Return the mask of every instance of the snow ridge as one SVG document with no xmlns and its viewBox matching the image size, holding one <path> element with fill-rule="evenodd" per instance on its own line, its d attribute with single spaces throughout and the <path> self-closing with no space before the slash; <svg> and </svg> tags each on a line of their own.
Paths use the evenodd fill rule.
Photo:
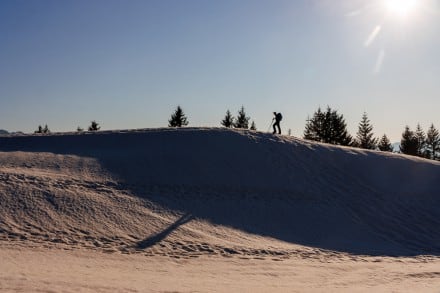
<svg viewBox="0 0 440 293">
<path fill-rule="evenodd" d="M 86 247 L 110 252 L 180 254 L 191 256 L 203 254 L 242 255 L 259 255 L 275 257 L 292 257 L 300 252 L 308 255 L 317 250 L 373 255 L 405 255 L 438 254 L 440 250 L 440 210 L 440 163 L 401 155 L 314 143 L 295 138 L 250 131 L 210 128 L 172 128 L 139 130 L 0 137 L 0 240 Z"/>
</svg>

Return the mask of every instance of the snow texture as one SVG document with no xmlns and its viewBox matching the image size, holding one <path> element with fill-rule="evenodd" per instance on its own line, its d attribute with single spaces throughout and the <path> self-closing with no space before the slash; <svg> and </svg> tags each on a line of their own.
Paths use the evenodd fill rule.
<svg viewBox="0 0 440 293">
<path fill-rule="evenodd" d="M 249 131 L 209 128 L 191 128 L 175 129 L 165 128 L 118 131 L 110 131 L 0 137 L 0 240 L 60 245 L 123 252 L 182 256 L 201 255 L 248 255 L 289 257 L 298 253 L 312 254 L 319 250 L 360 255 L 414 256 L 440 254 L 440 163 L 408 156 L 314 143 L 295 138 Z"/>
</svg>

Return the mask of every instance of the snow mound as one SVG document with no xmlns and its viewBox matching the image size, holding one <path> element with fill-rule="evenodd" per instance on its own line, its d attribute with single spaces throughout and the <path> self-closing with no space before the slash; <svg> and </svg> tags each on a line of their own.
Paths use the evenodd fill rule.
<svg viewBox="0 0 440 293">
<path fill-rule="evenodd" d="M 87 247 L 115 251 L 188 255 L 209 254 L 242 254 L 287 256 L 316 249 L 371 255 L 415 255 L 440 253 L 440 163 L 407 156 L 309 142 L 291 137 L 277 136 L 258 132 L 208 128 L 165 129 L 153 129 L 0 137 L 0 240 Z"/>
</svg>

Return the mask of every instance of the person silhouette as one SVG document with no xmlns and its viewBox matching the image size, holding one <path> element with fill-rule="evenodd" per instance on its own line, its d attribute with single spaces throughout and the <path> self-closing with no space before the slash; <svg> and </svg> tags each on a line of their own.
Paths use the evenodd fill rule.
<svg viewBox="0 0 440 293">
<path fill-rule="evenodd" d="M 282 119 L 282 115 L 281 113 L 273 112 L 273 113 L 275 117 L 273 118 L 275 121 L 275 123 L 273 125 L 273 134 L 277 133 L 276 128 L 278 128 L 278 134 L 281 134 L 280 123 L 280 122 Z"/>
</svg>

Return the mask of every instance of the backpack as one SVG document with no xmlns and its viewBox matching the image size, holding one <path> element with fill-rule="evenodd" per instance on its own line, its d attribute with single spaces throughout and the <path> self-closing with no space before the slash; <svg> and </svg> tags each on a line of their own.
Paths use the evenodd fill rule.
<svg viewBox="0 0 440 293">
<path fill-rule="evenodd" d="M 281 121 L 282 119 L 283 118 L 281 113 L 277 113 L 276 115 L 276 119 L 277 121 Z"/>
</svg>

